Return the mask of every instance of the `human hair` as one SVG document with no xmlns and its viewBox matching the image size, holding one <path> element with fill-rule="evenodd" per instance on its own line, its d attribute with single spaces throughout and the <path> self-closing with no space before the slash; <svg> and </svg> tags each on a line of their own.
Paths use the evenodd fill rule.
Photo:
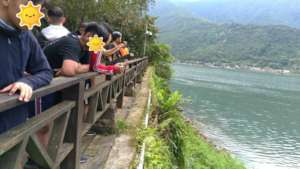
<svg viewBox="0 0 300 169">
<path fill-rule="evenodd" d="M 107 42 L 109 39 L 109 34 L 106 29 L 101 26 L 95 22 L 91 22 L 89 23 L 88 23 L 85 29 L 85 34 L 87 33 L 91 33 L 95 35 L 99 35 L 97 36 L 102 37 L 104 42 Z"/>
<path fill-rule="evenodd" d="M 49 9 L 47 13 L 48 17 L 52 18 L 53 19 L 59 19 L 63 17 L 64 17 L 64 13 L 62 9 L 59 7 L 53 7 Z"/>
<path fill-rule="evenodd" d="M 122 37 L 122 33 L 120 32 L 116 31 L 112 33 L 112 41 L 116 41 L 117 39 Z"/>
<path fill-rule="evenodd" d="M 44 4 L 45 2 L 45 0 L 30 0 L 34 3 L 32 4 Z"/>
<path fill-rule="evenodd" d="M 87 28 L 88 22 L 81 22 L 79 26 L 79 28 L 84 28 L 85 30 L 86 26 Z"/>
<path fill-rule="evenodd" d="M 59 24 L 57 23 L 63 22 L 62 19 L 65 15 L 63 10 L 60 7 L 56 6 L 57 7 L 53 7 L 48 10 L 47 14 L 48 16 L 51 20 L 51 22 L 54 22 L 54 24 Z"/>
<path fill-rule="evenodd" d="M 106 29 L 109 34 L 112 34 L 113 32 L 113 30 L 108 23 L 104 22 L 102 22 L 101 21 L 100 26 L 102 26 Z"/>
</svg>

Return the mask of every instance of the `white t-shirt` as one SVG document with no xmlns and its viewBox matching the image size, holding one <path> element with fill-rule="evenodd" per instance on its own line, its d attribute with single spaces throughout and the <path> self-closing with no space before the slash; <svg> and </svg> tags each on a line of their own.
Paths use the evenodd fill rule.
<svg viewBox="0 0 300 169">
<path fill-rule="evenodd" d="M 68 29 L 61 25 L 51 25 L 47 27 L 42 30 L 42 34 L 50 41 L 52 41 L 68 35 L 71 32 Z"/>
</svg>

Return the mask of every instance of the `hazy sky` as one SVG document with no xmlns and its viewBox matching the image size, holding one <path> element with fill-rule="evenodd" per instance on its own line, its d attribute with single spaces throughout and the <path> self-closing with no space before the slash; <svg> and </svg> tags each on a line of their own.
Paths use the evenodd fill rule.
<svg viewBox="0 0 300 169">
<path fill-rule="evenodd" d="M 173 2 L 195 2 L 200 1 L 202 0 L 170 0 Z"/>
<path fill-rule="evenodd" d="M 204 1 L 218 1 L 216 0 L 172 0 L 170 1 L 177 2 L 191 2 Z M 223 0 L 223 1 L 224 1 L 225 0 Z"/>
<path fill-rule="evenodd" d="M 220 1 L 218 2 L 222 1 L 224 2 L 225 1 L 236 1 L 234 0 L 171 0 L 169 1 L 176 2 L 192 2 L 207 1 L 218 1 L 216 2 Z M 267 2 L 271 1 L 272 2 L 271 0 L 251 0 L 254 2 L 267 1 Z M 288 2 L 291 0 L 276 0 L 274 1 L 284 2 Z M 157 0 L 160 1 L 164 1 L 162 0 Z M 235 0 L 238 1 L 242 1 L 240 0 Z M 294 1 L 296 0 L 292 0 Z"/>
<path fill-rule="evenodd" d="M 226 1 L 224 0 L 170 0 L 170 1 L 175 3 L 188 2 L 194 2 L 207 1 L 205 2 L 210 1 Z M 159 0 L 157 0 L 159 1 L 161 1 Z M 162 1 L 164 0 L 161 0 Z"/>
<path fill-rule="evenodd" d="M 174 1 L 191 1 L 189 2 L 194 1 L 201 1 L 199 0 L 171 0 Z"/>
</svg>

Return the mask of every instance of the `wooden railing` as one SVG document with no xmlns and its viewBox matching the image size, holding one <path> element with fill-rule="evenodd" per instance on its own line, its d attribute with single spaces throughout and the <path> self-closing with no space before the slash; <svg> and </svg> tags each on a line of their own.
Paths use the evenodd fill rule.
<svg viewBox="0 0 300 169">
<path fill-rule="evenodd" d="M 126 88 L 141 81 L 141 78 L 148 65 L 148 58 L 141 58 L 129 62 L 129 69 L 121 74 L 113 76 L 109 81 L 104 75 L 99 75 L 96 73 L 90 73 L 84 74 L 71 78 L 61 77 L 54 79 L 50 85 L 35 91 L 33 99 L 42 97 L 58 91 L 62 93 L 62 101 L 58 104 L 54 106 L 14 128 L 1 135 L 0 136 L 0 169 L 20 169 L 28 157 L 44 168 L 51 169 L 79 169 L 81 138 L 107 110 L 112 104 L 116 104 L 118 108 L 122 108 L 124 93 L 125 95 Z M 0 112 L 16 107 L 24 103 L 18 101 L 17 96 L 10 97 L 1 93 L 0 98 Z M 50 126 L 50 138 L 47 148 L 41 144 L 36 133 L 46 126 Z M 90 79 L 95 79 L 95 84 L 90 88 L 85 90 L 85 82 Z M 88 99 L 88 112 L 85 114 L 85 103 Z"/>
</svg>

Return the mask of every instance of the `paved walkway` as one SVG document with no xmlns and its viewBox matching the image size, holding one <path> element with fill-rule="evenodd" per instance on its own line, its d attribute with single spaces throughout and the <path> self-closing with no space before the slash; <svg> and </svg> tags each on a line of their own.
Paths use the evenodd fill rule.
<svg viewBox="0 0 300 169">
<path fill-rule="evenodd" d="M 134 132 L 137 127 L 141 126 L 143 120 L 145 108 L 147 103 L 149 86 L 149 71 L 147 71 L 143 79 L 143 82 L 139 89 L 135 98 L 126 98 L 124 109 L 118 112 L 117 118 L 121 119 L 126 118 L 126 122 L 129 126 L 129 131 L 123 134 L 121 134 L 115 139 L 115 143 L 111 151 L 108 159 L 105 166 L 105 169 L 128 169 L 136 155 L 136 149 Z"/>
</svg>

